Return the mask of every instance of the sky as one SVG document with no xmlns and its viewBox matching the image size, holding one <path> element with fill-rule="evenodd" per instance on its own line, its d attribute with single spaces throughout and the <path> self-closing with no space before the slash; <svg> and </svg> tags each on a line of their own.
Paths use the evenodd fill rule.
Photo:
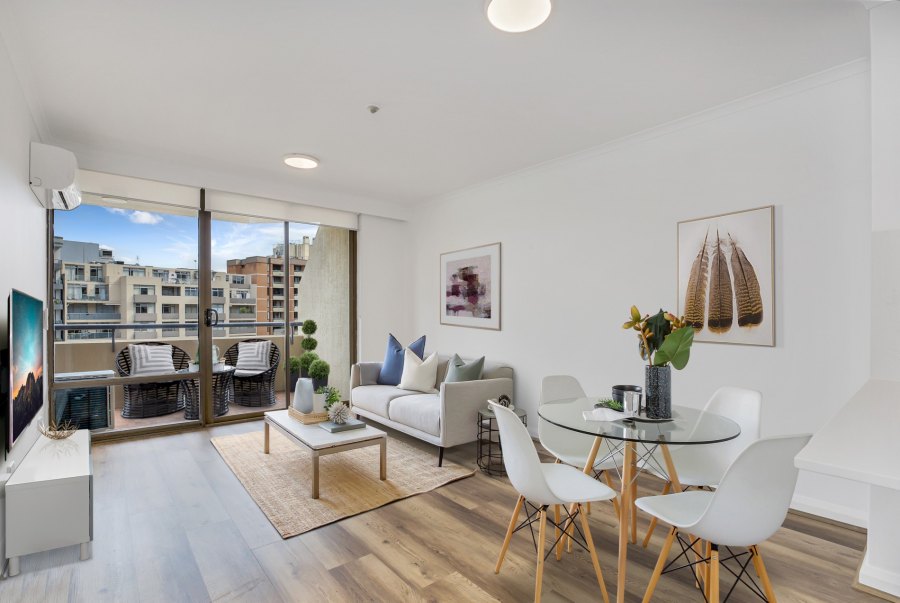
<svg viewBox="0 0 900 603">
<path fill-rule="evenodd" d="M 129 263 L 170 268 L 196 268 L 198 218 L 164 213 L 83 204 L 73 211 L 55 211 L 55 235 L 68 240 L 97 243 L 113 250 L 115 259 Z M 226 272 L 227 259 L 237 259 L 255 255 L 271 255 L 274 244 L 283 241 L 283 223 L 249 223 L 212 220 L 212 270 Z M 314 237 L 318 226 L 292 223 L 290 230 L 290 241 L 299 241 L 304 236 Z"/>
</svg>

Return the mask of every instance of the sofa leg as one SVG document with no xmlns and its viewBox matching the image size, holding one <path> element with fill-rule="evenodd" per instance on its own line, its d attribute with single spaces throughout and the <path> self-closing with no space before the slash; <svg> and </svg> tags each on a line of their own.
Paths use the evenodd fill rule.
<svg viewBox="0 0 900 603">
<path fill-rule="evenodd" d="M 442 467 L 443 458 L 444 452 L 444 447 L 439 447 L 438 467 Z"/>
</svg>

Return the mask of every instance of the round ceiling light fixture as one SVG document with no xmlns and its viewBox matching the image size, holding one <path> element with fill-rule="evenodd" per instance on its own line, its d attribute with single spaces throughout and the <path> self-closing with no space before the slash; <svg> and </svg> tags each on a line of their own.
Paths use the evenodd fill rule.
<svg viewBox="0 0 900 603">
<path fill-rule="evenodd" d="M 551 13 L 551 0 L 486 0 L 485 10 L 488 20 L 496 28 L 507 33 L 520 33 L 532 30 L 544 23 Z"/>
<path fill-rule="evenodd" d="M 284 156 L 283 160 L 285 164 L 291 167 L 299 169 L 313 169 L 319 166 L 319 160 L 311 155 L 301 154 L 289 154 Z"/>
</svg>

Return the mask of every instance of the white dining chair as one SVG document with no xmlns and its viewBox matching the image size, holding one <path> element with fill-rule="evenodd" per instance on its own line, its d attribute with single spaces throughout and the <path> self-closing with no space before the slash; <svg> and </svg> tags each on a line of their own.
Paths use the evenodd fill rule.
<svg viewBox="0 0 900 603">
<path fill-rule="evenodd" d="M 548 555 L 555 549 L 557 561 L 561 558 L 563 530 L 567 533 L 569 541 L 574 541 L 589 552 L 604 602 L 608 603 L 609 599 L 587 518 L 581 505 L 588 501 L 603 501 L 612 499 L 616 493 L 607 486 L 569 465 L 554 463 L 542 463 L 529 433 L 518 417 L 510 409 L 494 403 L 489 403 L 495 414 L 503 450 L 503 460 L 510 482 L 519 494 L 495 568 L 495 573 L 499 573 L 514 532 L 527 527 L 533 532 L 533 524 L 538 522 L 537 549 L 537 563 L 534 601 L 540 602 L 545 553 L 545 544 L 548 507 L 554 507 L 554 518 L 550 521 L 554 526 L 555 542 Z M 526 519 L 517 527 L 522 508 L 526 507 Z M 577 530 L 573 522 L 580 518 L 581 530 Z M 560 507 L 566 510 L 566 518 L 561 520 Z M 574 512 L 569 512 L 569 505 L 574 505 Z"/>
<path fill-rule="evenodd" d="M 692 445 L 669 449 L 681 489 L 709 487 L 714 487 L 719 483 L 730 465 L 746 447 L 760 438 L 762 395 L 757 391 L 734 387 L 722 387 L 714 393 L 705 406 L 704 412 L 726 417 L 736 422 L 740 427 L 740 435 L 732 440 L 708 445 Z M 654 453 L 651 460 L 644 461 L 639 468 L 665 480 L 662 494 L 668 493 L 673 485 L 662 469 L 665 465 L 660 454 Z M 646 548 L 656 527 L 656 521 L 652 519 L 642 545 Z M 703 418 L 697 424 L 697 429 L 703 429 Z"/>
<path fill-rule="evenodd" d="M 636 503 L 639 508 L 671 526 L 643 599 L 644 603 L 650 601 L 660 576 L 683 556 L 686 563 L 674 569 L 682 569 L 691 565 L 689 554 L 703 551 L 698 562 L 702 564 L 705 595 L 709 603 L 719 603 L 719 572 L 722 561 L 736 560 L 738 571 L 727 568 L 740 581 L 751 561 L 762 584 L 762 592 L 769 603 L 775 603 L 776 598 L 758 547 L 781 527 L 787 513 L 797 480 L 798 471 L 794 464 L 794 458 L 810 439 L 810 434 L 762 439 L 752 443 L 740 453 L 721 479 L 716 491 L 693 491 L 640 498 Z M 669 552 L 677 537 L 683 552 L 667 565 Z M 748 552 L 733 553 L 730 547 L 747 547 Z M 720 557 L 723 546 L 727 557 Z"/>
<path fill-rule="evenodd" d="M 583 470 L 596 438 L 590 435 L 580 433 L 554 425 L 545 420 L 540 420 L 538 428 L 539 439 L 543 447 L 561 462 Z M 585 398 L 586 394 L 576 377 L 565 375 L 545 376 L 542 381 L 540 404 L 553 401 L 574 398 Z M 621 464 L 622 453 L 606 454 L 602 451 L 597 455 L 593 468 L 595 478 L 602 478 L 611 489 L 613 485 L 609 473 L 617 471 L 617 461 Z M 618 499 L 613 497 L 612 501 L 617 515 L 619 511 Z M 590 504 L 587 509 L 590 513 Z"/>
</svg>

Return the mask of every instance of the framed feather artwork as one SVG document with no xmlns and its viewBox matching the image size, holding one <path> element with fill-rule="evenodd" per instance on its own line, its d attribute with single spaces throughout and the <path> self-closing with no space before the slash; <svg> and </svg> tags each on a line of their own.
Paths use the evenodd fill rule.
<svg viewBox="0 0 900 603">
<path fill-rule="evenodd" d="M 678 313 L 695 329 L 694 341 L 702 342 L 768 346 L 775 346 L 774 285 L 774 205 L 679 222 L 677 226 Z"/>
</svg>

